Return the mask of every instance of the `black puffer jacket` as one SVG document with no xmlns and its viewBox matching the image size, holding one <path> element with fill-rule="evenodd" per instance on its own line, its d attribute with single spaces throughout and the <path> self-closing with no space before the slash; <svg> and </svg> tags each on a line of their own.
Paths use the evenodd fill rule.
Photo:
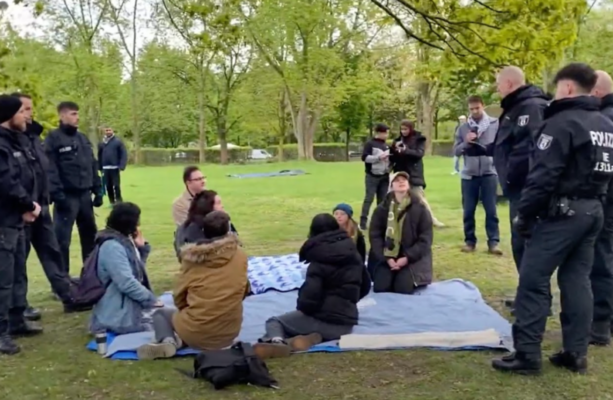
<svg viewBox="0 0 613 400">
<path fill-rule="evenodd" d="M 305 314 L 326 322 L 339 325 L 356 325 L 358 321 L 358 315 L 357 302 L 369 293 L 371 285 L 370 278 L 353 241 L 344 230 L 336 230 L 315 236 L 307 240 L 302 247 L 299 254 L 301 260 L 310 263 L 307 270 L 306 279 L 299 291 L 297 303 L 297 309 Z"/>
<path fill-rule="evenodd" d="M 392 165 L 393 172 L 405 172 L 409 174 L 409 182 L 411 186 L 420 186 L 426 189 L 426 184 L 424 174 L 423 158 L 425 154 L 426 142 L 426 138 L 419 131 L 415 131 L 407 136 L 401 136 L 395 140 L 393 144 L 390 148 L 390 162 Z M 404 143 L 405 147 L 403 151 L 398 150 L 397 145 L 400 142 Z"/>
</svg>

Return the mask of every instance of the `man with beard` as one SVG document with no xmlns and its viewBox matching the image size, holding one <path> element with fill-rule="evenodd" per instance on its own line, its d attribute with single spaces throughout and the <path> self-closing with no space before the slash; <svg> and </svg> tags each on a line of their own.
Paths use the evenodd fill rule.
<svg viewBox="0 0 613 400">
<path fill-rule="evenodd" d="M 34 158 L 33 163 L 36 180 L 39 190 L 38 196 L 35 200 L 41 207 L 41 215 L 31 224 L 26 224 L 25 228 L 26 242 L 26 261 L 29 256 L 30 251 L 33 246 L 53 291 L 63 301 L 65 311 L 69 312 L 73 309 L 70 293 L 70 280 L 68 274 L 63 272 L 63 264 L 62 257 L 54 229 L 49 208 L 49 186 L 47 174 L 49 163 L 44 151 L 41 138 L 43 127 L 32 119 L 33 105 L 31 97 L 22 93 L 14 93 L 13 96 L 19 98 L 23 105 L 27 126 L 24 138 L 24 143 Z M 39 311 L 28 307 L 24 315 L 28 320 L 38 320 L 41 316 Z"/>
<path fill-rule="evenodd" d="M 27 305 L 27 286 L 24 225 L 35 221 L 40 214 L 42 208 L 34 199 L 38 198 L 40 191 L 33 165 L 33 156 L 23 144 L 21 136 L 26 129 L 26 116 L 21 101 L 14 96 L 0 95 L 0 354 L 13 355 L 20 352 L 20 347 L 12 340 L 14 336 L 32 335 L 41 333 L 42 329 L 25 319 L 24 315 Z"/>
<path fill-rule="evenodd" d="M 108 127 L 104 129 L 104 135 L 103 142 L 99 144 L 98 153 L 98 159 L 103 176 L 105 181 L 107 193 L 111 206 L 117 202 L 123 202 L 122 197 L 120 183 L 120 173 L 125 170 L 128 159 L 128 154 L 124 145 L 120 138 L 116 137 L 112 128 Z"/>
<path fill-rule="evenodd" d="M 594 249 L 594 260 L 590 277 L 594 302 L 594 309 L 590 343 L 594 345 L 607 346 L 611 341 L 611 333 L 612 327 L 611 322 L 613 314 L 613 180 L 609 187 L 604 206 L 604 222 L 603 227 L 597 239 Z M 613 121 L 613 81 L 609 74 L 604 71 L 596 71 L 597 77 L 597 82 L 592 92 L 593 96 L 600 98 L 601 102 L 600 106 L 602 114 Z"/>
<path fill-rule="evenodd" d="M 84 261 L 94 248 L 97 229 L 93 207 L 100 207 L 103 202 L 100 178 L 98 174 L 98 163 L 95 159 L 91 143 L 85 135 L 78 131 L 79 115 L 79 106 L 72 102 L 61 102 L 57 108 L 60 119 L 60 124 L 59 128 L 50 132 L 45 140 L 45 151 L 50 162 L 49 174 L 50 192 L 51 200 L 54 204 L 54 217 L 55 231 L 62 255 L 64 272 L 69 275 L 70 255 L 69 251 L 73 226 L 76 222 L 81 242 L 82 260 Z"/>
</svg>

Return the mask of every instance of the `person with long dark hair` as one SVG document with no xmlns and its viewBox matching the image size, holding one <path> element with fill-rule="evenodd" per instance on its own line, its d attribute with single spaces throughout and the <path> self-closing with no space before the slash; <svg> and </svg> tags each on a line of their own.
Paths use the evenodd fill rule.
<svg viewBox="0 0 613 400">
<path fill-rule="evenodd" d="M 139 207 L 132 203 L 116 203 L 107 219 L 106 228 L 98 233 L 96 237 L 94 250 L 97 254 L 97 273 L 101 282 L 106 288 L 105 294 L 94 307 L 90 325 L 90 332 L 110 331 L 119 334 L 138 332 L 150 329 L 143 316 L 143 312 L 154 307 L 162 306 L 152 291 L 146 271 L 145 266 L 150 249 L 150 245 L 146 242 L 139 227 L 141 211 Z"/>
<path fill-rule="evenodd" d="M 203 221 L 207 215 L 214 211 L 224 211 L 221 198 L 218 193 L 212 190 L 204 190 L 194 196 L 189 208 L 186 221 L 178 228 L 175 237 L 175 248 L 178 258 L 180 249 L 185 243 L 195 243 L 204 239 L 210 238 L 210 234 L 206 233 Z M 233 224 L 230 222 L 230 231 L 237 235 L 238 234 Z"/>
</svg>

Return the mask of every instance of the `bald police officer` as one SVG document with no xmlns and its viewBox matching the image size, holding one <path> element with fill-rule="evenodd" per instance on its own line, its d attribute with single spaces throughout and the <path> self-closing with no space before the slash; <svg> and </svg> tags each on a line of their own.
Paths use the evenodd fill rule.
<svg viewBox="0 0 613 400">
<path fill-rule="evenodd" d="M 613 180 L 609 187 L 608 193 L 604 207 L 604 225 L 597 239 L 594 251 L 594 260 L 591 275 L 591 283 L 594 301 L 594 310 L 590 344 L 603 346 L 611 343 L 611 321 L 613 314 Z M 591 94 L 601 100 L 601 112 L 613 122 L 613 82 L 609 74 L 604 71 L 596 71 L 598 80 Z"/>
<path fill-rule="evenodd" d="M 574 63 L 562 68 L 555 77 L 556 89 L 555 99 L 544 112 L 544 125 L 540 128 L 533 155 L 532 165 L 518 207 L 518 215 L 515 221 L 517 231 L 531 237 L 522 260 L 515 304 L 516 322 L 512 325 L 515 353 L 493 361 L 492 366 L 498 370 L 523 374 L 538 374 L 541 369 L 541 344 L 550 306 L 549 288 L 551 277 L 556 270 L 561 296 L 560 320 L 563 334 L 563 350 L 548 358 L 553 365 L 583 374 L 587 369 L 587 354 L 593 308 L 593 300 L 589 278 L 594 258 L 594 246 L 604 220 L 602 203 L 613 175 L 613 123 L 600 112 L 600 101 L 589 94 L 598 80 L 595 72 L 589 65 Z"/>
<path fill-rule="evenodd" d="M 22 142 L 26 126 L 26 118 L 23 105 L 19 98 L 0 94 L 0 354 L 11 355 L 19 353 L 21 348 L 13 341 L 13 336 L 29 335 L 41 333 L 42 329 L 25 319 L 24 312 L 27 306 L 27 287 L 25 233 L 24 229 L 25 223 L 33 223 L 41 213 L 41 206 L 33 200 L 38 198 L 39 188 L 33 165 L 33 156 Z"/>
</svg>

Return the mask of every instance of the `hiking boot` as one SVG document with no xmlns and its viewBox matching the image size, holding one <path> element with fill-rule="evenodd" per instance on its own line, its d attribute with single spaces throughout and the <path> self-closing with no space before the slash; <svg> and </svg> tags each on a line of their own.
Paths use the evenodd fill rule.
<svg viewBox="0 0 613 400">
<path fill-rule="evenodd" d="M 495 370 L 523 375 L 536 375 L 541 373 L 541 357 L 538 355 L 530 355 L 521 352 L 517 352 L 492 361 L 492 366 Z"/>
<path fill-rule="evenodd" d="M 177 352 L 177 345 L 172 341 L 166 341 L 168 342 L 156 343 L 151 343 L 140 346 L 137 350 L 138 360 L 147 360 L 164 359 L 171 358 L 175 356 Z"/>
<path fill-rule="evenodd" d="M 261 342 L 253 345 L 254 352 L 261 360 L 265 360 L 275 358 L 282 358 L 289 357 L 291 353 L 291 346 L 284 342 Z"/>
<path fill-rule="evenodd" d="M 31 307 L 27 307 L 23 314 L 25 319 L 31 321 L 38 321 L 42 318 L 41 313 L 38 309 Z"/>
<path fill-rule="evenodd" d="M 20 353 L 21 349 L 12 339 L 8 334 L 0 335 L 0 354 L 9 355 L 14 355 Z"/>
<path fill-rule="evenodd" d="M 465 253 L 471 253 L 475 251 L 476 250 L 476 246 L 473 244 L 467 244 L 463 247 L 462 247 L 461 251 Z"/>
<path fill-rule="evenodd" d="M 588 365 L 586 356 L 580 356 L 576 353 L 563 351 L 561 351 L 549 357 L 549 361 L 555 366 L 559 368 L 564 368 L 568 370 L 579 374 L 583 374 L 587 373 L 587 369 Z"/>
<path fill-rule="evenodd" d="M 592 324 L 589 344 L 596 346 L 606 346 L 610 345 L 611 341 L 610 322 L 608 321 L 594 321 Z"/>
<path fill-rule="evenodd" d="M 288 344 L 292 352 L 304 352 L 308 350 L 315 345 L 322 343 L 322 336 L 318 333 L 312 333 L 308 335 L 300 335 L 292 338 L 288 340 Z"/>
<path fill-rule="evenodd" d="M 503 254 L 502 250 L 500 250 L 497 244 L 496 244 L 489 246 L 488 251 L 489 254 L 498 256 L 502 256 Z"/>
<path fill-rule="evenodd" d="M 16 337 L 24 337 L 35 336 L 43 333 L 43 328 L 36 324 L 30 321 L 24 319 L 24 320 L 14 324 L 10 324 L 9 328 L 9 332 L 11 336 Z"/>
</svg>

